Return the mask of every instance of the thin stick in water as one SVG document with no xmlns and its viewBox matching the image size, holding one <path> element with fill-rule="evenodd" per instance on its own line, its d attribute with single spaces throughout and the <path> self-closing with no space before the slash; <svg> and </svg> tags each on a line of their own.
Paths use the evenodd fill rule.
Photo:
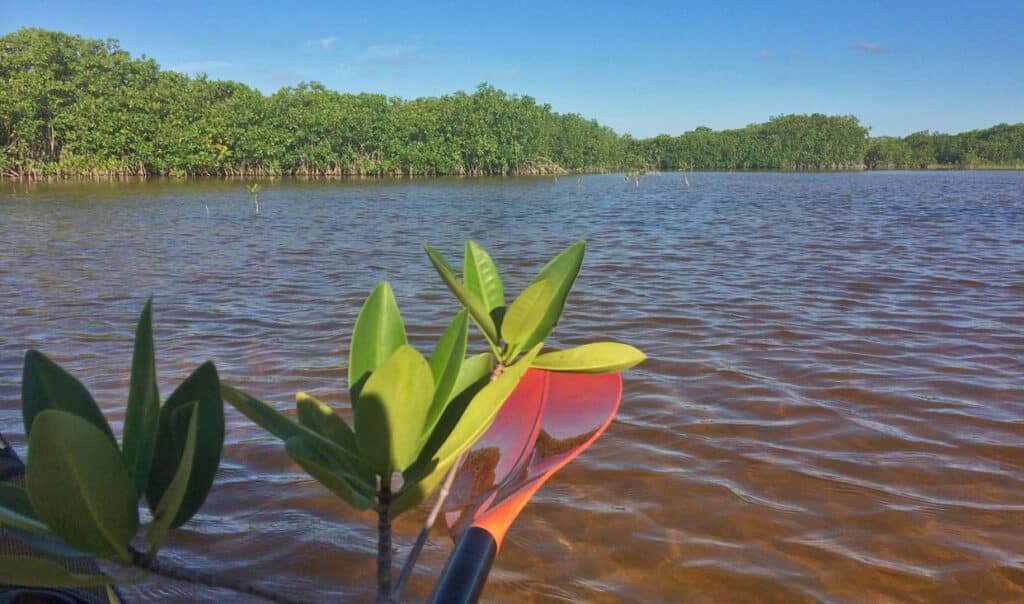
<svg viewBox="0 0 1024 604">
<path fill-rule="evenodd" d="M 398 578 L 391 596 L 393 602 L 397 602 L 401 595 L 402 590 L 412 571 L 424 545 L 449 493 L 451 485 L 458 470 L 461 466 L 467 453 L 463 452 L 449 471 L 439 491 L 437 500 L 420 531 Z"/>
<path fill-rule="evenodd" d="M 439 491 L 438 497 L 419 534 L 402 569 L 391 596 L 391 602 L 398 602 L 403 588 L 411 574 L 420 553 L 429 535 L 430 530 L 434 524 L 450 492 L 450 488 L 459 469 L 468 454 L 468 449 L 460 455 L 449 471 Z M 496 380 L 504 371 L 504 365 L 500 360 L 491 375 L 490 381 Z"/>
</svg>

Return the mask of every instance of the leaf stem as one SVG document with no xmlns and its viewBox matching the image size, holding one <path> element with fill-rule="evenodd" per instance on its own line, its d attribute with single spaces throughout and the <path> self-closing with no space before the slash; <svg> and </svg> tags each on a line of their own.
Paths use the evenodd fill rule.
<svg viewBox="0 0 1024 604">
<path fill-rule="evenodd" d="M 490 347 L 492 352 L 497 359 L 501 359 L 502 355 L 501 354 L 501 349 L 497 342 L 492 342 L 485 334 L 485 339 Z"/>
<path fill-rule="evenodd" d="M 377 579 L 378 587 L 377 602 L 387 602 L 391 594 L 392 539 L 391 530 L 391 521 L 389 517 L 389 511 L 391 500 L 391 480 L 390 475 L 387 479 L 381 477 L 378 492 L 378 542 L 377 565 Z"/>
</svg>

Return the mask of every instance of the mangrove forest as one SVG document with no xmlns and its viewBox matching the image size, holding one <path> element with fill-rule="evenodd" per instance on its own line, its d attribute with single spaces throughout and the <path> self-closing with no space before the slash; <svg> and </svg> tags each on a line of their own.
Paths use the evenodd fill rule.
<svg viewBox="0 0 1024 604">
<path fill-rule="evenodd" d="M 409 100 L 368 93 L 339 93 L 312 81 L 266 95 L 245 84 L 163 70 L 151 57 L 133 57 L 114 40 L 93 39 L 28 27 L 0 37 L 0 174 L 9 177 L 169 175 L 174 176 L 366 175 L 518 175 L 611 170 L 821 170 L 962 167 L 1024 167 L 1024 122 L 955 134 L 920 132 L 904 137 L 874 137 L 854 116 L 784 115 L 738 129 L 716 131 L 703 127 L 678 135 L 636 139 L 576 114 L 562 114 L 530 97 L 506 93 L 485 83 L 472 92 Z"/>
</svg>

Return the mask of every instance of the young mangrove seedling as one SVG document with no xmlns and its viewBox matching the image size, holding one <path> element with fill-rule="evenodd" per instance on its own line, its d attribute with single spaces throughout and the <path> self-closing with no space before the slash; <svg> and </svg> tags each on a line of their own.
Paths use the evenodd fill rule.
<svg viewBox="0 0 1024 604">
<path fill-rule="evenodd" d="M 260 184 L 256 183 L 253 183 L 249 185 L 248 184 L 247 189 L 251 195 L 254 203 L 255 210 L 255 214 L 258 215 L 260 214 L 260 210 L 258 198 L 259 193 L 262 188 Z"/>
<path fill-rule="evenodd" d="M 151 302 L 147 302 L 137 323 L 122 439 L 118 440 L 87 387 L 41 352 L 30 350 L 25 356 L 22 380 L 22 411 L 28 446 L 24 489 L 0 482 L 0 525 L 12 536 L 51 556 L 90 557 L 116 563 L 116 574 L 75 574 L 47 558 L 12 554 L 0 554 L 0 584 L 35 587 L 85 587 L 139 582 L 147 572 L 175 579 L 249 593 L 273 601 L 290 601 L 289 596 L 224 575 L 184 568 L 156 556 L 170 531 L 186 523 L 204 504 L 218 468 L 224 440 L 224 416 L 217 370 L 210 361 L 199 366 L 161 405 L 158 392 L 151 318 Z M 152 519 L 144 532 L 146 545 L 139 550 L 139 499 L 145 499 Z"/>
</svg>

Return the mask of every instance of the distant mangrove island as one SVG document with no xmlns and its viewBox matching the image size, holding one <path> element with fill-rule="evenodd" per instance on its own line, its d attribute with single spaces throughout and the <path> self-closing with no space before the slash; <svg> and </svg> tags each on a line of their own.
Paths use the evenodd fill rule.
<svg viewBox="0 0 1024 604">
<path fill-rule="evenodd" d="M 0 175 L 13 178 L 145 176 L 273 176 L 533 175 L 591 171 L 636 170 L 840 170 L 956 168 L 1024 168 L 1024 122 L 955 134 L 920 132 L 904 137 L 872 137 L 855 116 L 785 115 L 739 129 L 715 131 L 703 126 L 676 136 L 636 139 L 576 114 L 561 114 L 530 97 L 510 94 L 483 83 L 474 92 L 408 100 L 377 94 L 342 94 L 313 81 L 283 88 L 268 96 L 240 82 L 214 80 L 163 69 L 149 57 L 134 58 L 114 40 L 93 39 L 28 27 L 0 37 Z"/>
</svg>

